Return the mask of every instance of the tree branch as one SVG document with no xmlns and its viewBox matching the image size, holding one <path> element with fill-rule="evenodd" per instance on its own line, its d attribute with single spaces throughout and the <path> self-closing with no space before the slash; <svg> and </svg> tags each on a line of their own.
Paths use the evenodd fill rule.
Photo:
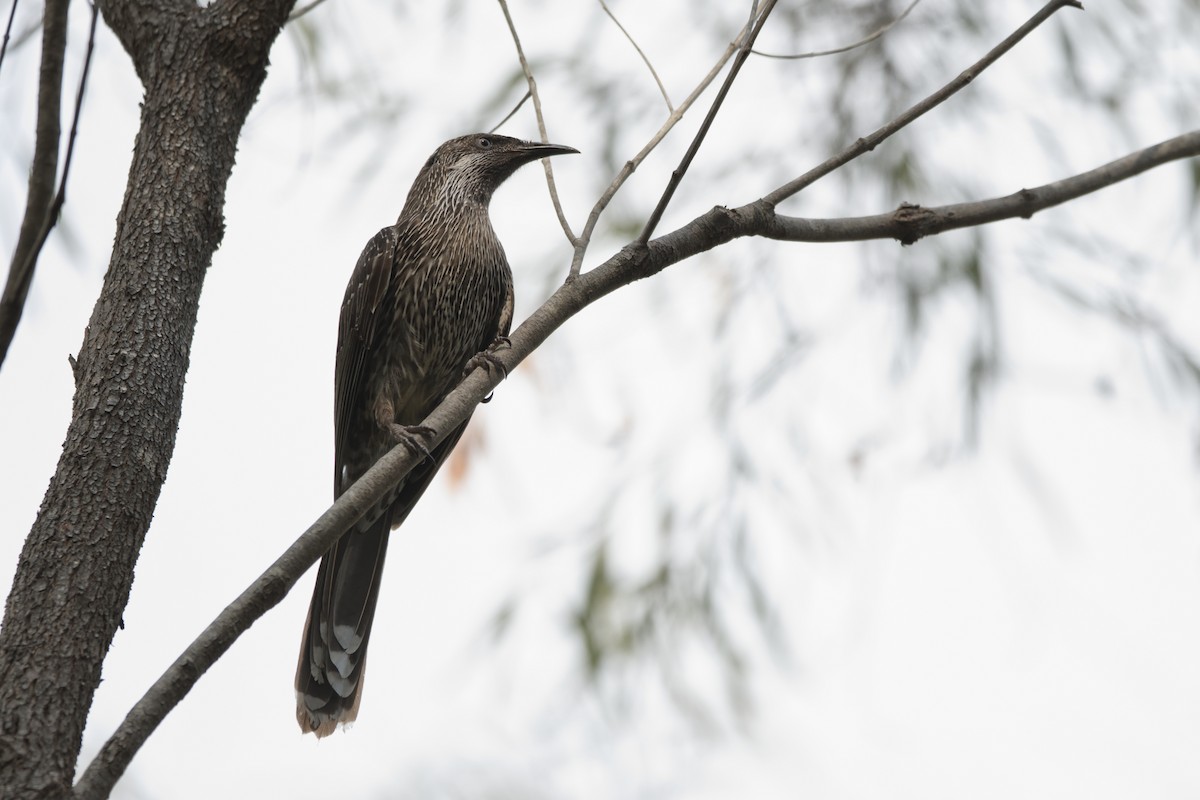
<svg viewBox="0 0 1200 800">
<path fill-rule="evenodd" d="M 886 139 L 941 103 L 973 81 L 979 74 L 1003 55 L 1034 29 L 1060 9 L 1067 6 L 1082 9 L 1082 4 L 1076 0 L 1051 0 L 1024 24 L 978 61 L 950 82 L 885 125 L 803 175 L 773 191 L 764 198 L 769 204 L 774 205 L 793 195 L 862 154 L 872 150 Z"/>
<path fill-rule="evenodd" d="M 715 208 L 677 230 L 643 245 L 634 242 L 596 268 L 563 285 L 511 335 L 511 347 L 494 352 L 504 371 L 493 376 L 485 369 L 475 370 L 420 424 L 437 432 L 422 441 L 430 449 L 448 432 L 455 429 L 496 386 L 566 321 L 593 302 L 615 290 L 734 239 L 751 235 L 793 241 L 825 242 L 893 238 L 906 243 L 947 230 L 1016 217 L 1030 218 L 1031 214 L 1129 178 L 1167 162 L 1200 155 L 1200 130 L 1154 145 L 1080 175 L 1001 198 L 929 209 L 906 205 L 891 214 L 836 220 L 812 220 L 776 215 L 766 197 L 738 209 Z M 251 624 L 279 602 L 312 564 L 369 509 L 375 506 L 418 463 L 408 446 L 397 445 L 330 506 L 303 535 L 211 623 L 136 704 L 87 769 L 76 788 L 78 798 L 102 798 L 150 734 L 199 679 Z"/>
<path fill-rule="evenodd" d="M 0 296 L 0 366 L 5 359 L 20 320 L 32 280 L 44 233 L 53 223 L 52 209 L 61 133 L 60 119 L 63 67 L 67 36 L 68 0 L 47 0 L 43 19 L 43 42 L 39 77 L 38 110 L 33 158 L 30 170 L 25 211 L 3 292 Z"/>
<path fill-rule="evenodd" d="M 1027 219 L 1037 212 L 1091 193 L 1171 161 L 1200 156 L 1200 129 L 1168 139 L 1083 173 L 1031 189 L 1022 189 L 1010 195 L 986 200 L 928 208 L 906 204 L 889 213 L 862 217 L 834 219 L 808 219 L 770 214 L 771 205 L 765 199 L 728 213 L 739 214 L 760 204 L 769 217 L 766 224 L 753 223 L 744 235 L 757 235 L 778 240 L 812 242 L 837 242 L 892 238 L 903 244 L 913 244 L 921 238 L 951 230 L 975 226 L 1017 217 Z M 751 216 L 761 220 L 760 209 L 755 208 Z"/>
</svg>

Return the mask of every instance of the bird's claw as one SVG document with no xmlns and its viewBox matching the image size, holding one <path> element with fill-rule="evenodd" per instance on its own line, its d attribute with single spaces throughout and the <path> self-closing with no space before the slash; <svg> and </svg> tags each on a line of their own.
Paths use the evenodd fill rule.
<svg viewBox="0 0 1200 800">
<path fill-rule="evenodd" d="M 425 446 L 420 437 L 431 436 L 436 432 L 433 428 L 421 425 L 404 425 L 392 423 L 389 427 L 389 432 L 397 444 L 402 444 L 415 455 L 432 460 L 432 456 L 429 450 Z"/>
<path fill-rule="evenodd" d="M 508 370 L 495 354 L 499 350 L 511 347 L 511 340 L 506 336 L 497 336 L 488 347 L 471 358 L 464 369 L 464 378 L 477 368 L 485 368 L 491 376 L 493 368 L 498 369 L 505 380 L 508 376 Z"/>
<path fill-rule="evenodd" d="M 496 355 L 490 351 L 482 351 L 471 358 L 468 362 L 464 371 L 464 377 L 476 369 L 481 367 L 488 371 L 489 376 L 493 369 L 498 369 L 504 378 L 507 378 L 508 373 L 506 368 Z"/>
</svg>

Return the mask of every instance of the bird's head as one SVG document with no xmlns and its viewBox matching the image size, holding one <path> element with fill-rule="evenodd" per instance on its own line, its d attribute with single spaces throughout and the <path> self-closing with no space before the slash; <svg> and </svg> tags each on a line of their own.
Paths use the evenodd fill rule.
<svg viewBox="0 0 1200 800">
<path fill-rule="evenodd" d="M 478 133 L 451 139 L 439 146 L 422 168 L 410 192 L 407 205 L 432 201 L 440 205 L 475 202 L 487 206 L 495 189 L 523 165 L 545 157 L 562 154 L 577 153 L 576 149 L 566 146 L 526 141 L 506 136 Z"/>
</svg>

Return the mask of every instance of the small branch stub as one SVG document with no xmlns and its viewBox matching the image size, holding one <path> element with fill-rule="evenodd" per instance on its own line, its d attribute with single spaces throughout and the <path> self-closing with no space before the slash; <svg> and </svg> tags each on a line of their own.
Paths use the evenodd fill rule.
<svg viewBox="0 0 1200 800">
<path fill-rule="evenodd" d="M 938 217 L 935 213 L 917 204 L 911 204 L 906 202 L 901 204 L 893 214 L 893 220 L 901 229 L 896 238 L 903 246 L 912 245 L 925 235 L 923 228 Z"/>
</svg>

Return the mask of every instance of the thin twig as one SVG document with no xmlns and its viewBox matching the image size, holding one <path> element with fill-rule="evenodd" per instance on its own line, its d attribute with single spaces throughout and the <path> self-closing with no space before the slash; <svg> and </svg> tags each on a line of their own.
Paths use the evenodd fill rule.
<svg viewBox="0 0 1200 800">
<path fill-rule="evenodd" d="M 526 101 L 530 100 L 531 94 L 528 90 L 509 113 L 498 123 L 494 127 L 490 129 L 489 133 L 493 133 L 501 127 L 519 111 Z"/>
<path fill-rule="evenodd" d="M 325 0 L 313 0 L 299 9 L 293 11 L 288 17 L 287 22 L 292 22 L 308 13 L 318 6 L 325 2 Z"/>
<path fill-rule="evenodd" d="M 507 4 L 506 0 L 498 0 L 511 34 L 533 103 L 540 136 L 543 143 L 549 142 L 540 101 L 535 80 L 525 55 Z M 553 205 L 560 224 L 569 242 L 574 246 L 578 240 L 567 220 L 559 199 L 550 159 L 541 159 Z"/>
<path fill-rule="evenodd" d="M 627 39 L 646 65 L 654 79 L 663 97 L 669 112 L 673 112 L 674 108 L 664 86 L 651 62 L 634 39 L 620 22 L 604 0 L 599 0 L 600 6 Z"/>
<path fill-rule="evenodd" d="M 877 40 L 906 18 L 915 7 L 919 4 L 922 0 L 912 0 L 909 6 L 894 19 L 866 37 L 846 46 L 828 50 L 797 54 L 774 54 L 756 50 L 751 51 L 756 55 L 769 58 L 794 60 L 820 57 L 843 53 L 863 46 Z"/>
<path fill-rule="evenodd" d="M 10 38 L 18 3 L 17 0 L 12 0 L 10 14 L 6 26 L 2 42 L 0 42 L 0 66 L 1 68 Z"/>
<path fill-rule="evenodd" d="M 1024 24 L 978 61 L 947 84 L 866 137 L 860 138 L 853 144 L 808 172 L 773 191 L 764 198 L 769 203 L 776 204 L 802 190 L 816 181 L 866 152 L 872 150 L 882 142 L 969 84 L 983 71 L 1058 10 L 1067 6 L 1082 9 L 1082 3 L 1077 0 L 1051 0 Z"/>
<path fill-rule="evenodd" d="M 757 10 L 756 2 L 750 18 L 708 72 L 635 156 L 626 162 L 597 201 L 590 212 L 579 238 L 576 243 L 567 280 L 572 281 L 579 275 L 586 252 L 599 219 L 615 195 L 640 165 L 684 116 L 694 103 L 720 73 L 728 61 L 740 47 L 741 43 L 750 32 Z"/>
<path fill-rule="evenodd" d="M 636 242 L 641 246 L 649 241 L 674 193 L 694 158 L 738 73 L 750 54 L 752 44 L 761 31 L 777 0 L 767 0 L 753 28 L 743 42 L 726 78 L 719 90 L 706 116 L 679 165 L 673 172 L 666 188 Z"/>
</svg>

